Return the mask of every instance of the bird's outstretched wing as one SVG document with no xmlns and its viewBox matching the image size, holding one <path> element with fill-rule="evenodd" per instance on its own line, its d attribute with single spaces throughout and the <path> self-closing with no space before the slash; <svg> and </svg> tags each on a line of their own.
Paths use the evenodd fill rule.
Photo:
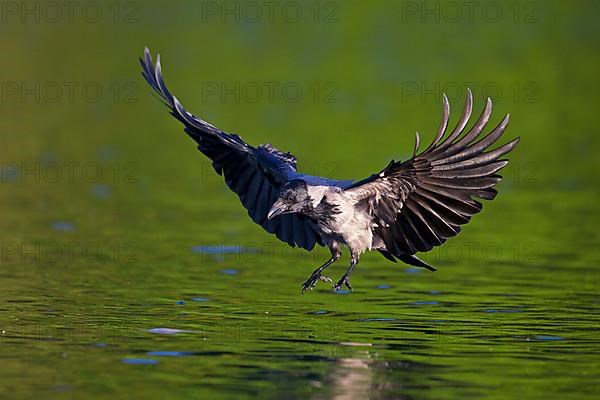
<svg viewBox="0 0 600 400">
<path fill-rule="evenodd" d="M 143 69 L 142 75 L 169 108 L 172 115 L 184 125 L 185 132 L 198 143 L 198 149 L 212 160 L 212 164 L 217 173 L 224 176 L 226 184 L 237 194 L 253 220 L 267 231 L 274 234 L 281 240 L 292 246 L 297 246 L 310 250 L 317 244 L 323 245 L 322 239 L 315 231 L 306 217 L 298 214 L 282 215 L 271 220 L 266 219 L 267 214 L 274 201 L 278 190 L 283 184 L 297 176 L 296 169 L 296 158 L 289 153 L 282 152 L 270 145 L 262 145 L 255 148 L 247 143 L 238 135 L 226 133 L 207 122 L 187 112 L 175 97 L 168 90 L 163 80 L 159 55 L 154 64 L 148 48 L 140 60 Z"/>
<path fill-rule="evenodd" d="M 404 162 L 392 162 L 379 173 L 354 184 L 346 190 L 361 208 L 370 214 L 377 226 L 373 233 L 385 246 L 385 250 L 394 256 L 405 260 L 407 255 L 428 251 L 461 232 L 459 226 L 468 223 L 471 216 L 481 211 L 483 205 L 473 198 L 492 200 L 498 192 L 493 188 L 502 178 L 496 173 L 509 162 L 499 158 L 513 149 L 518 142 L 519 138 L 493 150 L 487 151 L 502 135 L 509 121 L 508 115 L 489 133 L 477 141 L 489 120 L 493 105 L 489 98 L 482 114 L 470 131 L 461 136 L 471 116 L 473 100 L 472 93 L 468 91 L 464 111 L 455 129 L 443 140 L 448 124 L 450 110 L 447 96 L 443 100 L 443 118 L 434 141 L 422 152 L 418 154 L 419 138 L 418 133 L 413 158 Z"/>
</svg>

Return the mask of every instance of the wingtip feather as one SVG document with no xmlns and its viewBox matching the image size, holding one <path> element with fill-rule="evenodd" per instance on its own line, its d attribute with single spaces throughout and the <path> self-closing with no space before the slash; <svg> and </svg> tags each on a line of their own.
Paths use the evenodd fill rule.
<svg viewBox="0 0 600 400">
<path fill-rule="evenodd" d="M 413 158 L 416 157 L 420 143 L 420 136 L 418 131 L 414 134 L 416 134 L 415 143 L 413 154 Z"/>
</svg>

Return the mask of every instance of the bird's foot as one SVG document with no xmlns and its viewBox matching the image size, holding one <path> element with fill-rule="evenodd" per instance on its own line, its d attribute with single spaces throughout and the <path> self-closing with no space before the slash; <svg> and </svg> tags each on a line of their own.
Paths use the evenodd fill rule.
<svg viewBox="0 0 600 400">
<path fill-rule="evenodd" d="M 345 275 L 334 285 L 333 286 L 333 290 L 337 291 L 341 289 L 342 289 L 343 286 L 345 286 L 351 291 L 353 290 L 351 285 L 350 284 L 349 280 L 349 276 Z"/>
<path fill-rule="evenodd" d="M 302 285 L 302 293 L 309 289 L 312 290 L 316 285 L 319 280 L 320 280 L 327 283 L 331 283 L 332 279 L 328 277 L 322 276 L 320 272 L 314 272 Z"/>
</svg>

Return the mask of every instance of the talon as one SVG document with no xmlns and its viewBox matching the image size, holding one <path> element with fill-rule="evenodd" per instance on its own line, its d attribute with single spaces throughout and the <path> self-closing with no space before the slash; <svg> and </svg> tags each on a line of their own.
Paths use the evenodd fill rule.
<svg viewBox="0 0 600 400">
<path fill-rule="evenodd" d="M 319 280 L 327 283 L 331 283 L 333 279 L 321 275 L 322 271 L 334 262 L 339 259 L 340 254 L 336 248 L 329 246 L 332 253 L 332 257 L 326 262 L 314 271 L 309 277 L 302 285 L 302 292 L 303 294 L 309 287 L 311 290 L 315 287 Z"/>
<path fill-rule="evenodd" d="M 302 295 L 307 289 L 313 290 L 319 280 L 329 283 L 333 281 L 330 278 L 322 276 L 319 273 L 318 275 L 312 274 L 302 285 Z"/>
<path fill-rule="evenodd" d="M 305 291 L 310 288 L 312 291 L 312 286 L 307 282 L 309 281 L 305 282 L 302 286 L 302 293 L 303 295 Z"/>
<path fill-rule="evenodd" d="M 333 289 L 336 291 L 340 290 L 344 286 L 345 286 L 350 290 L 352 291 L 353 290 L 351 285 L 350 284 L 349 279 L 347 276 L 343 276 L 334 286 L 333 284 Z"/>
</svg>

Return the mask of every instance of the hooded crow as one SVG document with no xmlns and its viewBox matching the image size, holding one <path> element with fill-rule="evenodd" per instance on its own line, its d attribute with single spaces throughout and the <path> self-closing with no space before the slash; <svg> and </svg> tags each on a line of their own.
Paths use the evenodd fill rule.
<svg viewBox="0 0 600 400">
<path fill-rule="evenodd" d="M 302 291 L 313 289 L 319 280 L 330 283 L 331 279 L 321 274 L 325 269 L 340 258 L 342 247 L 348 247 L 350 254 L 350 267 L 333 286 L 334 290 L 346 287 L 351 290 L 349 277 L 363 252 L 376 250 L 389 260 L 436 271 L 433 267 L 418 258 L 415 253 L 429 251 L 459 233 L 463 225 L 482 209 L 482 204 L 474 198 L 493 200 L 497 193 L 493 187 L 502 179 L 498 173 L 509 161 L 500 158 L 516 147 L 519 137 L 493 150 L 488 150 L 503 134 L 509 121 L 508 115 L 488 134 L 482 134 L 492 113 L 492 103 L 489 97 L 483 112 L 472 128 L 463 134 L 471 116 L 473 104 L 472 92 L 468 90 L 463 113 L 453 131 L 446 135 L 450 112 L 449 100 L 443 95 L 443 117 L 434 141 L 422 152 L 418 152 L 420 139 L 417 132 L 413 156 L 407 161 L 392 161 L 380 172 L 358 182 L 331 179 L 303 174 L 297 171 L 295 155 L 281 151 L 269 144 L 254 147 L 244 141 L 239 135 L 226 133 L 186 111 L 177 99 L 168 90 L 163 80 L 159 55 L 154 63 L 147 47 L 141 62 L 143 76 L 169 109 L 172 115 L 184 125 L 184 130 L 198 145 L 198 149 L 212 160 L 212 165 L 231 190 L 237 194 L 252 220 L 284 242 L 310 251 L 317 245 L 329 247 L 331 258 L 313 272 L 302 285 Z"/>
</svg>

